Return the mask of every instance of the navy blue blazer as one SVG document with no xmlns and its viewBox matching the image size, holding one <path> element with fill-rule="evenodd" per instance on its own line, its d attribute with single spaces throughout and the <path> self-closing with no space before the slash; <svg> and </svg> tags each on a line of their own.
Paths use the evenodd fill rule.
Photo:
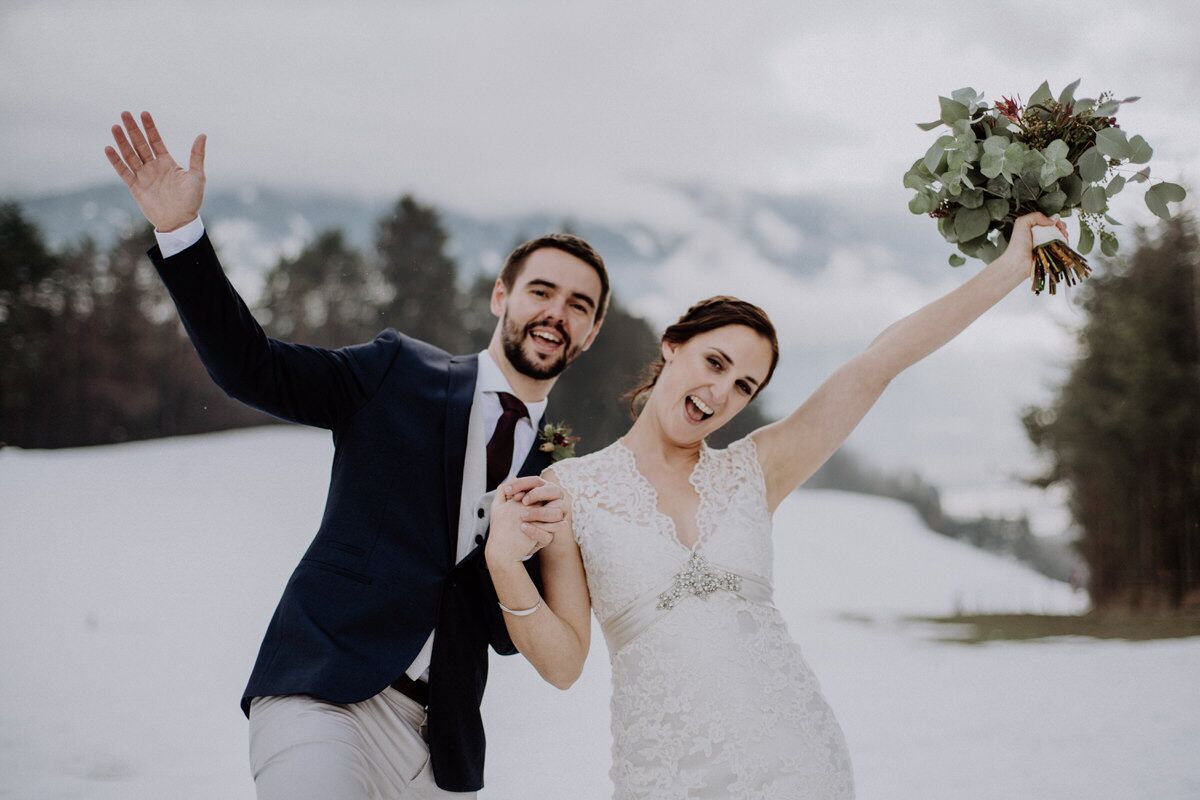
<svg viewBox="0 0 1200 800">
<path fill-rule="evenodd" d="M 178 309 L 187 332 L 211 377 L 229 396 L 282 419 L 331 429 L 335 448 L 326 507 L 316 535 L 291 576 L 268 627 L 241 703 L 247 715 L 252 697 L 303 693 L 336 703 L 356 703 L 379 693 L 407 669 L 436 625 L 431 665 L 428 734 L 436 784 L 449 791 L 475 791 L 482 787 L 485 740 L 479 708 L 486 680 L 489 643 L 503 655 L 517 652 L 508 637 L 478 540 L 471 554 L 456 564 L 458 521 L 469 415 L 477 374 L 477 356 L 452 356 L 429 344 L 387 328 L 371 342 L 334 350 L 274 340 L 265 334 L 225 276 L 207 234 L 194 245 L 164 260 L 156 246 L 148 253 Z M 534 445 L 518 474 L 537 474 L 552 461 Z M 538 580 L 536 557 L 527 563 Z"/>
</svg>

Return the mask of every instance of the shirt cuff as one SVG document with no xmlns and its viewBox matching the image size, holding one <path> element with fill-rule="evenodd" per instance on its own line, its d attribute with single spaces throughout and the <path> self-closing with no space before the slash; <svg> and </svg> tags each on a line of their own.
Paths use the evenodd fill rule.
<svg viewBox="0 0 1200 800">
<path fill-rule="evenodd" d="M 202 220 L 198 215 L 194 220 L 172 231 L 162 232 L 155 229 L 154 233 L 163 258 L 168 258 L 186 249 L 196 243 L 202 236 L 205 230 Z"/>
</svg>

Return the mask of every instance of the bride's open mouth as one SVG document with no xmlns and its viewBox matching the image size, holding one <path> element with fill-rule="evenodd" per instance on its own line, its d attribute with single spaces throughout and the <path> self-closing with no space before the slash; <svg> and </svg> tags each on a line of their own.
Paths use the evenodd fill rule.
<svg viewBox="0 0 1200 800">
<path fill-rule="evenodd" d="M 703 422 L 713 415 L 714 411 L 698 397 L 694 395 L 688 395 L 685 399 L 684 408 L 689 421 L 697 424 Z"/>
</svg>

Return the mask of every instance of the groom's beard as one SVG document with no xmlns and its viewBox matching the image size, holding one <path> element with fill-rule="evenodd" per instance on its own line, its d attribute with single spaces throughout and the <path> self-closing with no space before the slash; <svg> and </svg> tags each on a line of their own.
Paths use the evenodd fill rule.
<svg viewBox="0 0 1200 800">
<path fill-rule="evenodd" d="M 579 347 L 572 347 L 571 339 L 561 325 L 552 325 L 536 321 L 521 329 L 512 321 L 506 312 L 503 319 L 501 336 L 503 349 L 509 361 L 518 372 L 533 379 L 544 380 L 555 378 L 564 371 L 580 352 Z M 553 328 L 562 339 L 563 343 L 561 354 L 556 361 L 544 364 L 532 361 L 524 352 L 524 344 L 531 332 L 535 327 L 544 327 Z"/>
</svg>

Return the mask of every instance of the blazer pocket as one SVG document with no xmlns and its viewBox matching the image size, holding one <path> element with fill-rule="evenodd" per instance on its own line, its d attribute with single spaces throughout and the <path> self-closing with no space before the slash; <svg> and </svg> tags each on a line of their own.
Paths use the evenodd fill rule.
<svg viewBox="0 0 1200 800">
<path fill-rule="evenodd" d="M 302 558 L 300 563 L 317 569 L 333 573 L 370 586 L 373 582 L 372 578 L 366 575 L 346 568 L 337 564 L 309 556 Z"/>
</svg>

